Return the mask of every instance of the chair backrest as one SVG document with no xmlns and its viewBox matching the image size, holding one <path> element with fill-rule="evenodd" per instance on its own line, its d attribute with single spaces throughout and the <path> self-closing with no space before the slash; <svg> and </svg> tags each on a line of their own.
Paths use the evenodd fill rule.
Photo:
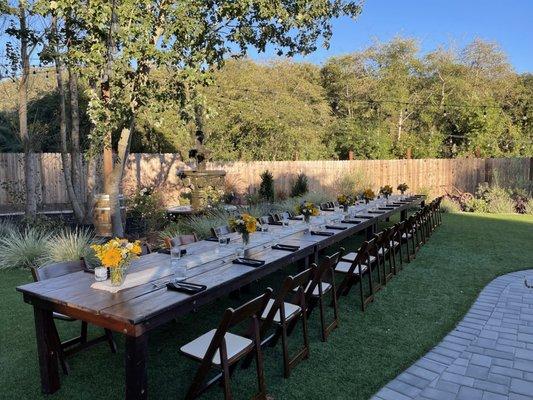
<svg viewBox="0 0 533 400">
<path fill-rule="evenodd" d="M 275 214 L 275 219 L 276 221 L 280 221 L 288 219 L 291 217 L 290 213 L 286 211 L 282 212 L 280 212 Z"/>
<path fill-rule="evenodd" d="M 195 233 L 191 234 L 185 235 L 180 235 L 172 238 L 168 238 L 167 248 L 168 247 L 173 247 L 177 246 L 190 244 L 198 241 L 198 239 Z"/>
<path fill-rule="evenodd" d="M 222 236 L 227 235 L 233 232 L 233 230 L 227 225 L 223 225 L 225 226 L 214 227 L 212 228 L 212 232 L 215 237 L 218 238 Z"/>
<path fill-rule="evenodd" d="M 284 318 L 284 303 L 287 297 L 294 289 L 298 289 L 297 297 L 303 298 L 304 294 L 304 291 L 312 277 L 316 267 L 311 267 L 293 276 L 286 277 L 280 288 L 272 306 L 263 322 L 261 329 L 262 334 L 268 330 L 277 312 L 279 311 L 282 319 Z"/>
<path fill-rule="evenodd" d="M 322 283 L 328 272 L 330 273 L 330 278 L 334 280 L 334 271 L 336 266 L 340 260 L 342 255 L 345 251 L 345 249 L 341 247 L 338 251 L 331 255 L 325 257 L 322 261 L 319 266 L 315 268 L 315 271 L 309 284 L 306 288 L 305 292 L 306 300 L 307 305 L 313 295 L 314 290 L 318 287 L 318 291 L 321 296 L 322 294 Z"/>
<path fill-rule="evenodd" d="M 325 202 L 320 204 L 320 209 L 323 210 L 327 210 L 331 208 L 328 202 Z"/>
<path fill-rule="evenodd" d="M 268 288 L 265 293 L 251 300 L 235 309 L 230 308 L 226 309 L 204 356 L 202 363 L 210 364 L 217 350 L 220 350 L 220 354 L 222 363 L 227 362 L 222 355 L 226 354 L 224 337 L 230 328 L 248 319 L 252 319 L 254 323 L 253 325 L 255 333 L 259 336 L 259 325 L 258 320 L 272 294 L 272 289 Z"/>
<path fill-rule="evenodd" d="M 274 221 L 271 215 L 266 215 L 258 218 L 259 223 L 262 224 L 268 224 L 273 222 Z"/>
<path fill-rule="evenodd" d="M 70 261 L 60 262 L 49 264 L 34 268 L 32 268 L 32 274 L 34 281 L 41 281 L 58 277 L 77 272 L 81 271 L 85 268 L 85 264 L 84 260 L 79 260 L 77 261 Z"/>
</svg>

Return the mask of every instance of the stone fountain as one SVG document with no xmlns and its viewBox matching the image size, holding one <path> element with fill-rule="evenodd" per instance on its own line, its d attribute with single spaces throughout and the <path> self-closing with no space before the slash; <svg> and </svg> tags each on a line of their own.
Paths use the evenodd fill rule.
<svg viewBox="0 0 533 400">
<path fill-rule="evenodd" d="M 206 193 L 211 187 L 216 188 L 222 188 L 224 184 L 224 178 L 227 173 L 223 170 L 207 170 L 207 161 L 209 152 L 205 148 L 204 143 L 204 134 L 202 130 L 198 129 L 195 134 L 195 147 L 189 151 L 189 158 L 193 161 L 194 167 L 189 170 L 182 170 L 178 172 L 178 177 L 182 179 L 185 186 L 191 190 L 191 202 L 192 212 L 198 212 L 204 209 L 209 203 L 208 193 Z"/>
</svg>

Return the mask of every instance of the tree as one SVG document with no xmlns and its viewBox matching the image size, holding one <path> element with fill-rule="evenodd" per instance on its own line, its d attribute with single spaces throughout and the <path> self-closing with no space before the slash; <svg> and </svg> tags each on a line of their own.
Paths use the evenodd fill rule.
<svg viewBox="0 0 533 400">
<path fill-rule="evenodd" d="M 6 54 L 11 67 L 12 78 L 17 82 L 18 108 L 18 127 L 20 140 L 24 151 L 25 193 L 25 212 L 27 217 L 32 218 L 36 216 L 38 200 L 38 194 L 36 182 L 37 163 L 32 140 L 28 126 L 28 90 L 30 75 L 30 58 L 39 46 L 41 39 L 41 35 L 35 28 L 36 24 L 31 22 L 32 11 L 34 4 L 26 0 L 20 0 L 11 4 L 6 1 L 0 2 L 0 10 L 9 23 L 5 32 L 14 40 L 6 43 Z"/>
<path fill-rule="evenodd" d="M 90 98 L 88 112 L 94 127 L 91 137 L 103 149 L 116 148 L 116 161 L 106 177 L 106 190 L 110 196 L 114 235 L 123 235 L 118 199 L 121 179 L 129 152 L 132 135 L 135 131 L 136 118 L 143 106 L 153 98 L 162 97 L 168 101 L 182 103 L 184 114 L 190 113 L 191 94 L 196 86 L 209 83 L 211 72 L 222 64 L 226 56 L 238 50 L 242 57 L 250 45 L 263 52 L 268 44 L 274 46 L 279 54 L 307 53 L 315 50 L 319 37 L 327 44 L 331 34 L 331 18 L 343 15 L 356 16 L 360 10 L 358 3 L 353 1 L 310 0 L 302 3 L 293 1 L 281 3 L 238 1 L 215 1 L 125 0 L 93 0 L 89 3 L 78 0 L 59 0 L 52 2 L 60 14 L 70 8 L 76 9 L 83 35 L 67 54 L 73 65 L 79 65 L 90 82 L 100 82 L 88 88 Z M 169 73 L 165 82 L 155 80 L 153 71 L 157 68 L 166 69 Z M 115 143 L 110 134 L 114 134 L 119 138 Z"/>
</svg>

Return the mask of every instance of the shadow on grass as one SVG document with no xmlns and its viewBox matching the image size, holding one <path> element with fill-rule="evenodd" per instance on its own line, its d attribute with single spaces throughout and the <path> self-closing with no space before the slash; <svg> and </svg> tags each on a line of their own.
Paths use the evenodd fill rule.
<svg viewBox="0 0 533 400">
<path fill-rule="evenodd" d="M 483 287 L 497 276 L 518 270 L 532 268 L 533 250 L 533 217 L 513 215 L 449 214 L 444 216 L 444 221 L 413 261 L 378 294 L 376 300 L 364 314 L 360 312 L 357 293 L 354 289 L 340 303 L 341 324 L 326 343 L 320 342 L 318 313 L 313 314 L 310 321 L 311 357 L 296 368 L 289 380 L 283 379 L 280 346 L 265 350 L 265 369 L 269 392 L 277 399 L 366 399 L 441 340 L 465 314 Z M 179 354 L 179 346 L 215 326 L 226 307 L 237 305 L 269 286 L 277 289 L 286 274 L 295 271 L 292 267 L 279 272 L 260 282 L 239 302 L 225 298 L 206 308 L 159 329 L 150 337 L 149 380 L 150 398 L 183 398 L 198 365 Z M 30 273 L 22 271 L 2 271 L 0 275 L 1 321 L 0 326 L 1 398 L 37 399 L 41 398 L 31 309 L 14 290 L 15 286 L 31 280 Z M 117 334 L 120 352 L 113 356 L 104 344 L 77 355 L 70 360 L 72 371 L 68 377 L 62 377 L 62 389 L 52 399 L 123 399 L 123 339 Z M 235 398 L 248 399 L 256 386 L 254 369 L 237 370 L 232 382 Z M 78 323 L 64 324 L 59 326 L 62 337 L 77 334 Z M 204 394 L 205 399 L 222 399 L 222 392 L 216 387 Z M 356 237 L 342 244 L 349 250 L 356 249 L 362 238 Z M 93 326 L 90 331 L 93 335 L 101 333 Z M 299 342 L 299 337 L 291 337 L 291 343 Z"/>
</svg>

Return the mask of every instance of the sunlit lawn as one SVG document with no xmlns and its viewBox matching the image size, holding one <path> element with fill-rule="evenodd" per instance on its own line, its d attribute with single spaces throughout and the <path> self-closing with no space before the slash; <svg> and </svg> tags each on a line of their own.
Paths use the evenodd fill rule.
<svg viewBox="0 0 533 400">
<path fill-rule="evenodd" d="M 533 252 L 533 216 L 468 214 L 449 214 L 414 261 L 379 294 L 374 304 L 363 315 L 354 291 L 341 300 L 341 325 L 325 344 L 319 340 L 318 313 L 311 316 L 311 358 L 295 369 L 290 379 L 283 379 L 280 346 L 265 350 L 267 383 L 270 394 L 277 399 L 367 399 L 383 385 L 432 347 L 461 319 L 484 286 L 496 276 L 521 269 L 532 268 Z M 29 271 L 0 271 L 0 399 L 40 399 L 39 376 L 31 307 L 23 302 L 15 287 L 31 280 Z M 240 304 L 237 300 L 224 299 L 210 307 L 161 328 L 150 337 L 149 380 L 149 398 L 183 398 L 197 365 L 178 354 L 180 345 L 215 326 L 225 306 Z M 62 376 L 62 388 L 51 399 L 123 399 L 123 339 L 118 335 L 120 354 L 111 354 L 105 344 L 75 355 L 70 361 L 72 372 L 68 377 Z M 233 381 L 235 398 L 248 399 L 255 388 L 254 368 L 247 370 L 237 369 Z M 267 285 L 278 287 L 286 270 L 253 287 L 253 292 L 258 292 Z M 78 323 L 62 323 L 60 333 L 64 339 L 78 332 Z M 208 399 L 223 398 L 220 388 L 214 387 L 202 397 Z M 356 238 L 345 245 L 355 248 L 361 239 Z M 90 332 L 94 335 L 101 332 L 94 327 Z M 254 294 L 250 292 L 242 301 Z"/>
</svg>

